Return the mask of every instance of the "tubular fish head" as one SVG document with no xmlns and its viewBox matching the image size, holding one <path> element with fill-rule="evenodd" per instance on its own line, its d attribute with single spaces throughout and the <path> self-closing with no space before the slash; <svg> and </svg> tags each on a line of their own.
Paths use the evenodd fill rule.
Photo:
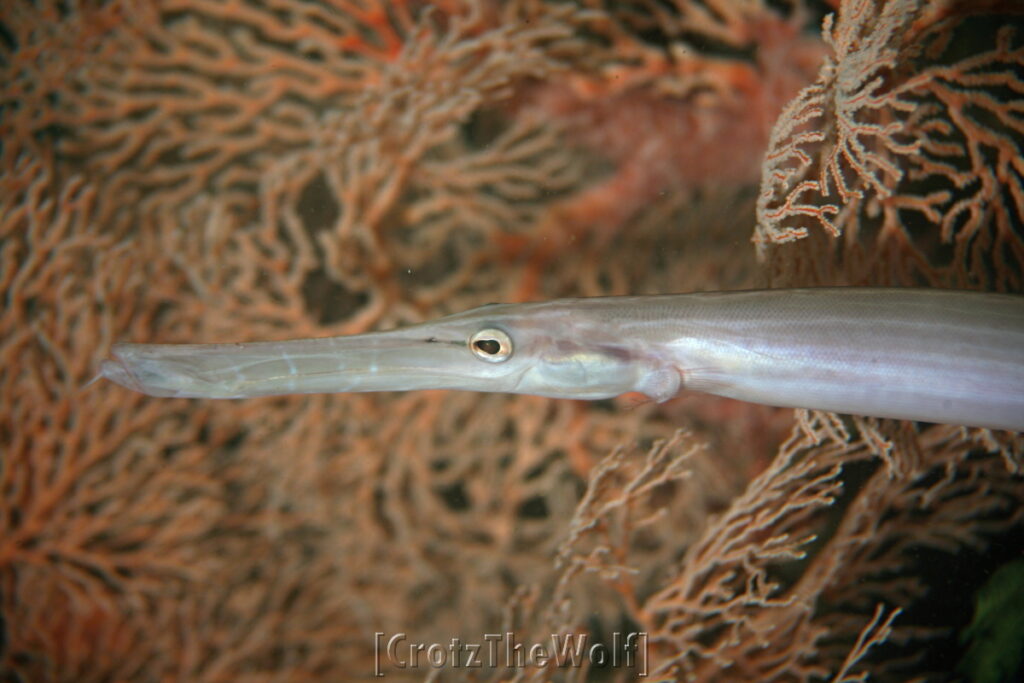
<svg viewBox="0 0 1024 683">
<path fill-rule="evenodd" d="M 450 389 L 529 394 L 560 398 L 599 399 L 639 390 L 660 401 L 678 389 L 677 374 L 663 375 L 672 381 L 651 381 L 659 377 L 646 356 L 616 336 L 617 330 L 578 312 L 571 301 L 548 303 L 486 306 L 430 322 L 395 330 L 342 337 L 235 344 L 117 344 L 101 367 L 101 375 L 122 386 L 154 396 L 232 398 L 282 394 Z"/>
<path fill-rule="evenodd" d="M 490 305 L 445 318 L 434 323 L 439 328 L 448 328 L 466 340 L 469 359 L 476 361 L 463 371 L 467 384 L 457 388 L 579 399 L 601 399 L 650 388 L 651 363 L 645 355 L 615 336 L 616 331 L 574 312 L 571 302 L 511 305 Z M 663 391 L 651 397 L 664 401 Z"/>
</svg>

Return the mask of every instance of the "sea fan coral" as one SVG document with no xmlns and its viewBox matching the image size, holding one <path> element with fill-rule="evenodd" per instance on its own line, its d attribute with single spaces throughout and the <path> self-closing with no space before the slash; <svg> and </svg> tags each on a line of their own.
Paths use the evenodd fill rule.
<svg viewBox="0 0 1024 683">
<path fill-rule="evenodd" d="M 977 9 L 954 3 L 864 2 L 846 2 L 838 20 L 825 22 L 824 35 L 834 50 L 815 83 L 804 89 L 781 117 L 766 158 L 755 240 L 767 251 L 790 254 L 776 268 L 781 280 L 806 278 L 806 269 L 791 279 L 793 254 L 769 247 L 805 237 L 814 229 L 842 239 L 844 279 L 855 282 L 943 286 L 1021 291 L 1024 256 L 1020 218 L 1024 211 L 1021 156 L 1023 84 L 1018 73 L 1024 52 L 1020 29 L 997 11 L 1002 4 L 993 2 L 993 15 L 971 16 Z M 1006 12 L 1020 10 L 1006 2 Z"/>
<path fill-rule="evenodd" d="M 0 669 L 13 680 L 331 680 L 374 672 L 376 632 L 433 644 L 509 632 L 524 644 L 571 632 L 611 645 L 616 631 L 645 631 L 649 670 L 688 680 L 855 680 L 866 671 L 907 673 L 937 635 L 918 612 L 931 580 L 913 554 L 942 558 L 966 548 L 978 553 L 1020 523 L 1019 436 L 787 411 L 686 396 L 661 406 L 425 392 L 404 395 L 312 396 L 221 402 L 149 399 L 91 379 L 113 341 L 237 341 L 351 333 L 416 321 L 493 300 L 751 287 L 760 283 L 924 283 L 1021 290 L 1020 37 L 1011 8 L 941 3 L 844 1 L 817 38 L 828 4 L 722 0 L 651 2 L 193 0 L 74 3 L 35 0 L 0 9 L 0 351 Z M 467 672 L 482 680 L 582 680 L 593 670 L 528 667 Z M 419 669 L 387 669 L 390 678 L 422 679 L 431 672 L 426 658 Z M 755 217 L 763 267 L 748 243 Z M 964 44 L 965 26 L 989 39 Z"/>
</svg>

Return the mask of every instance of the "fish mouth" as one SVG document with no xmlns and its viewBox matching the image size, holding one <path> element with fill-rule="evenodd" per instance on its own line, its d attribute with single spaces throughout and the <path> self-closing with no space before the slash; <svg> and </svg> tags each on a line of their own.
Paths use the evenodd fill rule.
<svg viewBox="0 0 1024 683">
<path fill-rule="evenodd" d="M 100 375 L 127 389 L 158 397 L 199 398 L 234 398 L 312 393 L 383 392 L 438 389 L 458 389 L 476 391 L 502 391 L 507 384 L 495 366 L 472 356 L 463 339 L 441 334 L 427 335 L 393 331 L 360 335 L 287 341 L 228 344 L 115 344 L 108 359 L 100 364 Z"/>
<path fill-rule="evenodd" d="M 127 366 L 116 354 L 112 353 L 113 358 L 101 361 L 98 375 L 118 385 L 131 390 L 141 392 L 143 391 L 141 384 L 128 368 Z"/>
</svg>

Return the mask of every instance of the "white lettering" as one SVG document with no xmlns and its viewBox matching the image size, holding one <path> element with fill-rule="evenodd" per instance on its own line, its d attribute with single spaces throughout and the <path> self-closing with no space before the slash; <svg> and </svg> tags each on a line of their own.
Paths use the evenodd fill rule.
<svg viewBox="0 0 1024 683">
<path fill-rule="evenodd" d="M 551 638 L 555 661 L 558 667 L 564 667 L 568 666 L 577 667 L 582 665 L 588 638 L 588 634 L 578 634 L 580 635 L 566 634 L 563 641 L 558 634 L 552 634 Z"/>
<path fill-rule="evenodd" d="M 398 645 L 406 640 L 406 634 L 402 633 L 395 633 L 388 641 L 386 651 L 388 659 L 392 664 L 398 668 L 403 669 L 407 667 L 408 663 L 402 660 L 398 654 Z"/>
<path fill-rule="evenodd" d="M 428 661 L 431 666 L 435 668 L 440 668 L 445 665 L 447 658 L 447 652 L 440 644 L 434 643 L 429 646 L 426 651 Z"/>
</svg>

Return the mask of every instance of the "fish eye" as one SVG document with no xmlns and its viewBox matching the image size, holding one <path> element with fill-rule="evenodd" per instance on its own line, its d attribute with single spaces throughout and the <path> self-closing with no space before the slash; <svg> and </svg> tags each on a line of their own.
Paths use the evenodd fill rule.
<svg viewBox="0 0 1024 683">
<path fill-rule="evenodd" d="M 512 354 L 512 342 L 508 335 L 500 329 L 483 329 L 474 334 L 469 341 L 470 348 L 477 357 L 489 362 L 501 362 L 507 360 Z"/>
</svg>

